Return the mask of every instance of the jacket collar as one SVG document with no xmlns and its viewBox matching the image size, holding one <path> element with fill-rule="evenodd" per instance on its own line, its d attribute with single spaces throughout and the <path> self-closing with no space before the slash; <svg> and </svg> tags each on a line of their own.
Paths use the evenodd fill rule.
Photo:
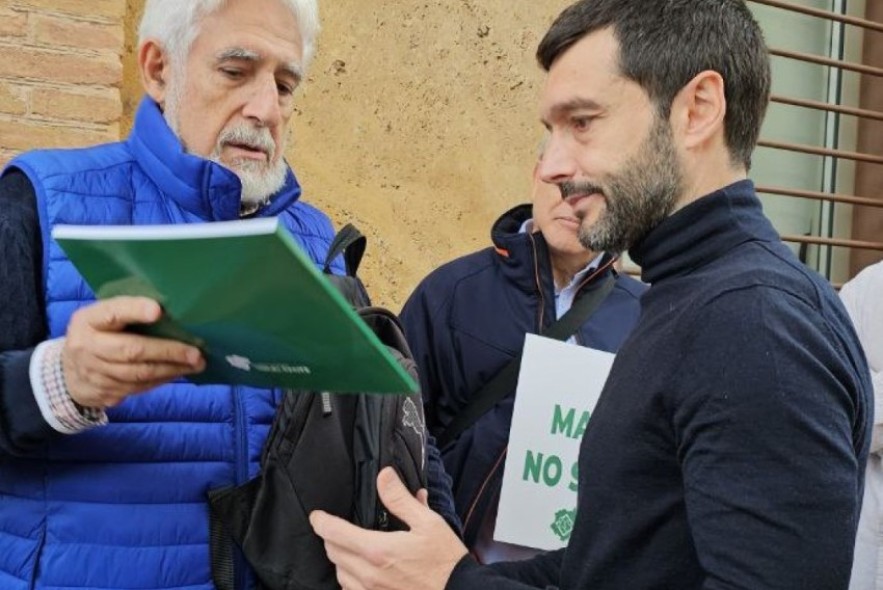
<svg viewBox="0 0 883 590">
<path fill-rule="evenodd" d="M 688 273 L 719 257 L 730 249 L 749 241 L 778 242 L 779 237 L 769 220 L 763 214 L 761 204 L 750 180 L 743 180 L 730 185 L 694 201 L 665 219 L 629 251 L 630 257 L 642 267 L 642 280 L 651 283 Z"/>
<path fill-rule="evenodd" d="M 525 292 L 534 293 L 540 290 L 546 298 L 554 299 L 554 284 L 547 244 L 540 232 L 528 233 L 520 233 L 520 229 L 524 222 L 532 217 L 532 205 L 524 204 L 515 207 L 503 214 L 492 226 L 491 238 L 497 252 L 502 260 L 502 267 L 505 277 Z"/>
<path fill-rule="evenodd" d="M 136 113 L 133 130 L 126 142 L 141 167 L 163 194 L 184 209 L 207 221 L 231 220 L 239 218 L 241 183 L 236 175 L 225 167 L 204 158 L 186 153 L 180 141 L 167 124 L 157 103 L 148 97 L 144 97 Z M 276 215 L 297 201 L 302 189 L 290 168 L 284 186 L 257 215 L 262 217 Z"/>
<path fill-rule="evenodd" d="M 502 265 L 503 271 L 508 280 L 516 284 L 522 291 L 536 293 L 539 289 L 548 301 L 554 302 L 555 287 L 548 246 L 541 232 L 520 233 L 520 229 L 525 221 L 532 218 L 532 205 L 522 204 L 511 209 L 502 215 L 494 224 L 491 231 L 491 238 L 497 252 L 503 260 Z M 599 266 L 603 267 L 609 265 L 612 257 L 606 253 Z"/>
</svg>

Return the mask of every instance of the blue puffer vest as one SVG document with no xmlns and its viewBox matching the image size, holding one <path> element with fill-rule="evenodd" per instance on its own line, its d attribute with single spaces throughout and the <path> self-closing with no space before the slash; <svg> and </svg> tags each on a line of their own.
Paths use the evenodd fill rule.
<svg viewBox="0 0 883 590">
<path fill-rule="evenodd" d="M 257 474 L 259 456 L 281 392 L 240 387 L 196 386 L 181 381 L 132 398 L 108 412 L 110 424 L 79 435 L 60 437 L 39 456 L 28 460 L 0 457 L 0 588 L 5 590 L 136 589 L 211 590 L 207 489 L 243 482 Z M 238 218 L 240 185 L 237 176 L 219 165 L 183 153 L 155 103 L 146 99 L 138 111 L 133 133 L 126 142 L 79 150 L 30 152 L 9 164 L 24 171 L 35 186 L 44 245 L 44 281 L 50 338 L 63 335 L 73 310 L 93 300 L 92 293 L 49 235 L 54 224 L 130 224 L 197 223 Z M 260 216 L 279 216 L 315 262 L 321 264 L 334 233 L 325 214 L 299 201 L 300 188 L 290 171 L 286 184 Z M 243 574 L 237 581 L 237 590 L 250 585 Z"/>
</svg>

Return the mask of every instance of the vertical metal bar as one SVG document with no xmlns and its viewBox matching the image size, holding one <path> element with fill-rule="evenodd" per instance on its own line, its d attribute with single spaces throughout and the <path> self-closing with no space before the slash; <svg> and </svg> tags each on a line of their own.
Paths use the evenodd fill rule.
<svg viewBox="0 0 883 590">
<path fill-rule="evenodd" d="M 843 60 L 845 56 L 845 26 L 843 22 L 831 21 L 831 34 L 829 56 L 834 59 Z M 835 211 L 833 202 L 820 203 L 819 220 L 819 237 L 833 238 L 835 226 Z M 838 168 L 839 164 L 837 158 L 825 157 L 823 161 L 823 183 L 822 190 L 829 193 L 837 193 Z M 829 73 L 827 102 L 841 105 L 843 89 L 843 71 L 837 68 L 830 68 Z M 826 131 L 825 146 L 834 149 L 840 149 L 840 113 L 829 112 L 826 117 Z M 819 246 L 818 271 L 829 280 L 832 278 L 832 266 L 833 250 L 831 246 Z M 846 0 L 832 0 L 831 11 L 837 14 L 846 14 Z"/>
</svg>

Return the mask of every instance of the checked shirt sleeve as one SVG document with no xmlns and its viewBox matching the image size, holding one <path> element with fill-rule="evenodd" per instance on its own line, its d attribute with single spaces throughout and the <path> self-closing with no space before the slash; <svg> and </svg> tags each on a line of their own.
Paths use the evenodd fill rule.
<svg viewBox="0 0 883 590">
<path fill-rule="evenodd" d="M 30 379 L 35 397 L 43 417 L 54 430 L 64 434 L 75 434 L 94 427 L 108 424 L 107 416 L 103 409 L 82 407 L 75 403 L 66 388 L 61 355 L 65 339 L 60 338 L 41 343 L 36 349 L 32 357 L 30 367 Z"/>
</svg>

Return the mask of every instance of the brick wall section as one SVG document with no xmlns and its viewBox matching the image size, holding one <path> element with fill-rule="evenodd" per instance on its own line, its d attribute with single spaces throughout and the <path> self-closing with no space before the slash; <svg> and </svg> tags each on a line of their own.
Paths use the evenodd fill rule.
<svg viewBox="0 0 883 590">
<path fill-rule="evenodd" d="M 124 48 L 126 2 L 119 0 L 0 0 L 0 167 L 20 152 L 34 148 L 75 147 L 117 140 L 120 136 L 122 65 L 121 58 Z"/>
</svg>

